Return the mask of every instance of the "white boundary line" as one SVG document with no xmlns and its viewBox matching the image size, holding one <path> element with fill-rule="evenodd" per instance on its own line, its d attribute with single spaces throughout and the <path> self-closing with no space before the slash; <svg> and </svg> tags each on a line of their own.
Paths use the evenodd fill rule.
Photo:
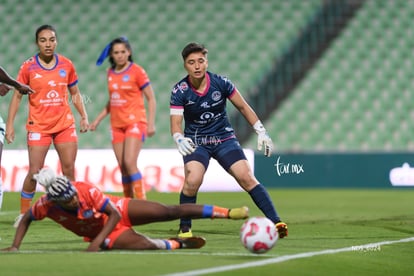
<svg viewBox="0 0 414 276">
<path fill-rule="evenodd" d="M 169 274 L 163 276 L 188 276 L 203 275 L 207 274 L 227 271 L 231 271 L 246 268 L 255 267 L 278 263 L 296 259 L 305 258 L 321 255 L 334 254 L 343 252 L 356 251 L 365 249 L 369 250 L 371 248 L 378 248 L 383 245 L 387 245 L 391 244 L 411 242 L 414 241 L 414 237 L 407 238 L 393 241 L 386 241 L 375 243 L 366 244 L 364 245 L 354 246 L 336 249 L 329 249 L 320 251 L 308 252 L 290 255 L 287 255 L 269 259 L 257 261 L 238 264 L 222 266 L 205 269 L 195 270 L 184 272 L 180 272 Z"/>
<path fill-rule="evenodd" d="M 193 276 L 219 272 L 232 271 L 245 268 L 256 267 L 279 263 L 291 260 L 313 257 L 313 256 L 334 254 L 338 253 L 354 251 L 368 252 L 369 251 L 379 251 L 381 245 L 387 245 L 401 243 L 414 242 L 414 237 L 410 237 L 408 238 L 391 241 L 384 241 L 380 242 L 335 249 L 328 249 L 320 251 L 307 252 L 290 255 L 286 255 L 277 257 L 271 257 L 269 254 L 257 255 L 257 257 L 267 257 L 263 260 L 237 264 L 215 267 L 204 269 L 194 270 L 183 272 L 179 272 L 162 275 L 165 276 Z M 232 253 L 208 253 L 198 252 L 166 251 L 162 252 L 158 251 L 154 252 L 144 251 L 105 251 L 96 254 L 112 254 L 143 255 L 148 255 L 155 254 L 153 255 L 165 254 L 172 255 L 176 254 L 181 255 L 192 255 L 237 256 L 252 256 L 252 253 L 240 253 L 236 254 Z M 50 253 L 79 254 L 79 251 L 56 251 L 34 250 L 20 250 L 17 254 L 27 254 L 40 253 L 38 254 Z"/>
</svg>

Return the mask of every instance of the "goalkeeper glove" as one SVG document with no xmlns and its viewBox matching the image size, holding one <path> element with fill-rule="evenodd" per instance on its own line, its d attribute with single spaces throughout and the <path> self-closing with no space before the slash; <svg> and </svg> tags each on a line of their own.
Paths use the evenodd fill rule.
<svg viewBox="0 0 414 276">
<path fill-rule="evenodd" d="M 196 148 L 195 144 L 193 142 L 190 138 L 184 137 L 183 134 L 179 133 L 175 133 L 173 136 L 175 142 L 176 142 L 179 152 L 184 156 L 188 155 L 194 152 Z"/>
<path fill-rule="evenodd" d="M 253 126 L 253 127 L 256 132 L 258 136 L 258 141 L 257 148 L 260 152 L 261 151 L 264 145 L 264 155 L 268 157 L 270 156 L 273 150 L 273 143 L 271 139 L 263 125 L 259 119 Z"/>
</svg>

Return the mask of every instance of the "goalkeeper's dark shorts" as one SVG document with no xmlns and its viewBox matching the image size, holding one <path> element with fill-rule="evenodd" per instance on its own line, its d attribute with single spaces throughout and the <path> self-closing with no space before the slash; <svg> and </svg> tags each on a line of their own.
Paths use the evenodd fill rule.
<svg viewBox="0 0 414 276">
<path fill-rule="evenodd" d="M 196 149 L 193 153 L 183 157 L 185 163 L 192 161 L 197 161 L 203 164 L 203 165 L 207 171 L 209 163 L 210 158 L 216 159 L 221 166 L 227 171 L 236 162 L 240 160 L 247 160 L 238 140 L 234 136 L 226 140 L 216 141 L 216 143 L 210 143 L 198 145 Z"/>
</svg>

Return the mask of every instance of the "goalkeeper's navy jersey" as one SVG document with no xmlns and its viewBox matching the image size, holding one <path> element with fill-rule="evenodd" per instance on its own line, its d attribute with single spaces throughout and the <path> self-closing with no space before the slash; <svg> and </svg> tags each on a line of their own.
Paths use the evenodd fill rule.
<svg viewBox="0 0 414 276">
<path fill-rule="evenodd" d="M 229 122 L 226 110 L 226 106 L 227 98 L 231 97 L 235 91 L 235 85 L 227 78 L 210 72 L 206 72 L 207 88 L 201 93 L 195 90 L 190 84 L 188 75 L 175 85 L 171 93 L 170 106 L 171 109 L 184 109 L 184 115 L 185 125 L 184 134 L 198 144 L 207 144 L 219 142 L 235 136 L 233 129 Z"/>
</svg>

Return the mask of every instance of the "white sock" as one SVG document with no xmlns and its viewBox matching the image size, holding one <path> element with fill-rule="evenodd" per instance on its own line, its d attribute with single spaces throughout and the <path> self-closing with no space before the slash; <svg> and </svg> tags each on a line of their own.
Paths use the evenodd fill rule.
<svg viewBox="0 0 414 276">
<path fill-rule="evenodd" d="M 161 239 L 151 239 L 149 238 L 150 241 L 154 244 L 155 244 L 158 249 L 167 249 L 167 247 L 165 241 Z"/>
</svg>

